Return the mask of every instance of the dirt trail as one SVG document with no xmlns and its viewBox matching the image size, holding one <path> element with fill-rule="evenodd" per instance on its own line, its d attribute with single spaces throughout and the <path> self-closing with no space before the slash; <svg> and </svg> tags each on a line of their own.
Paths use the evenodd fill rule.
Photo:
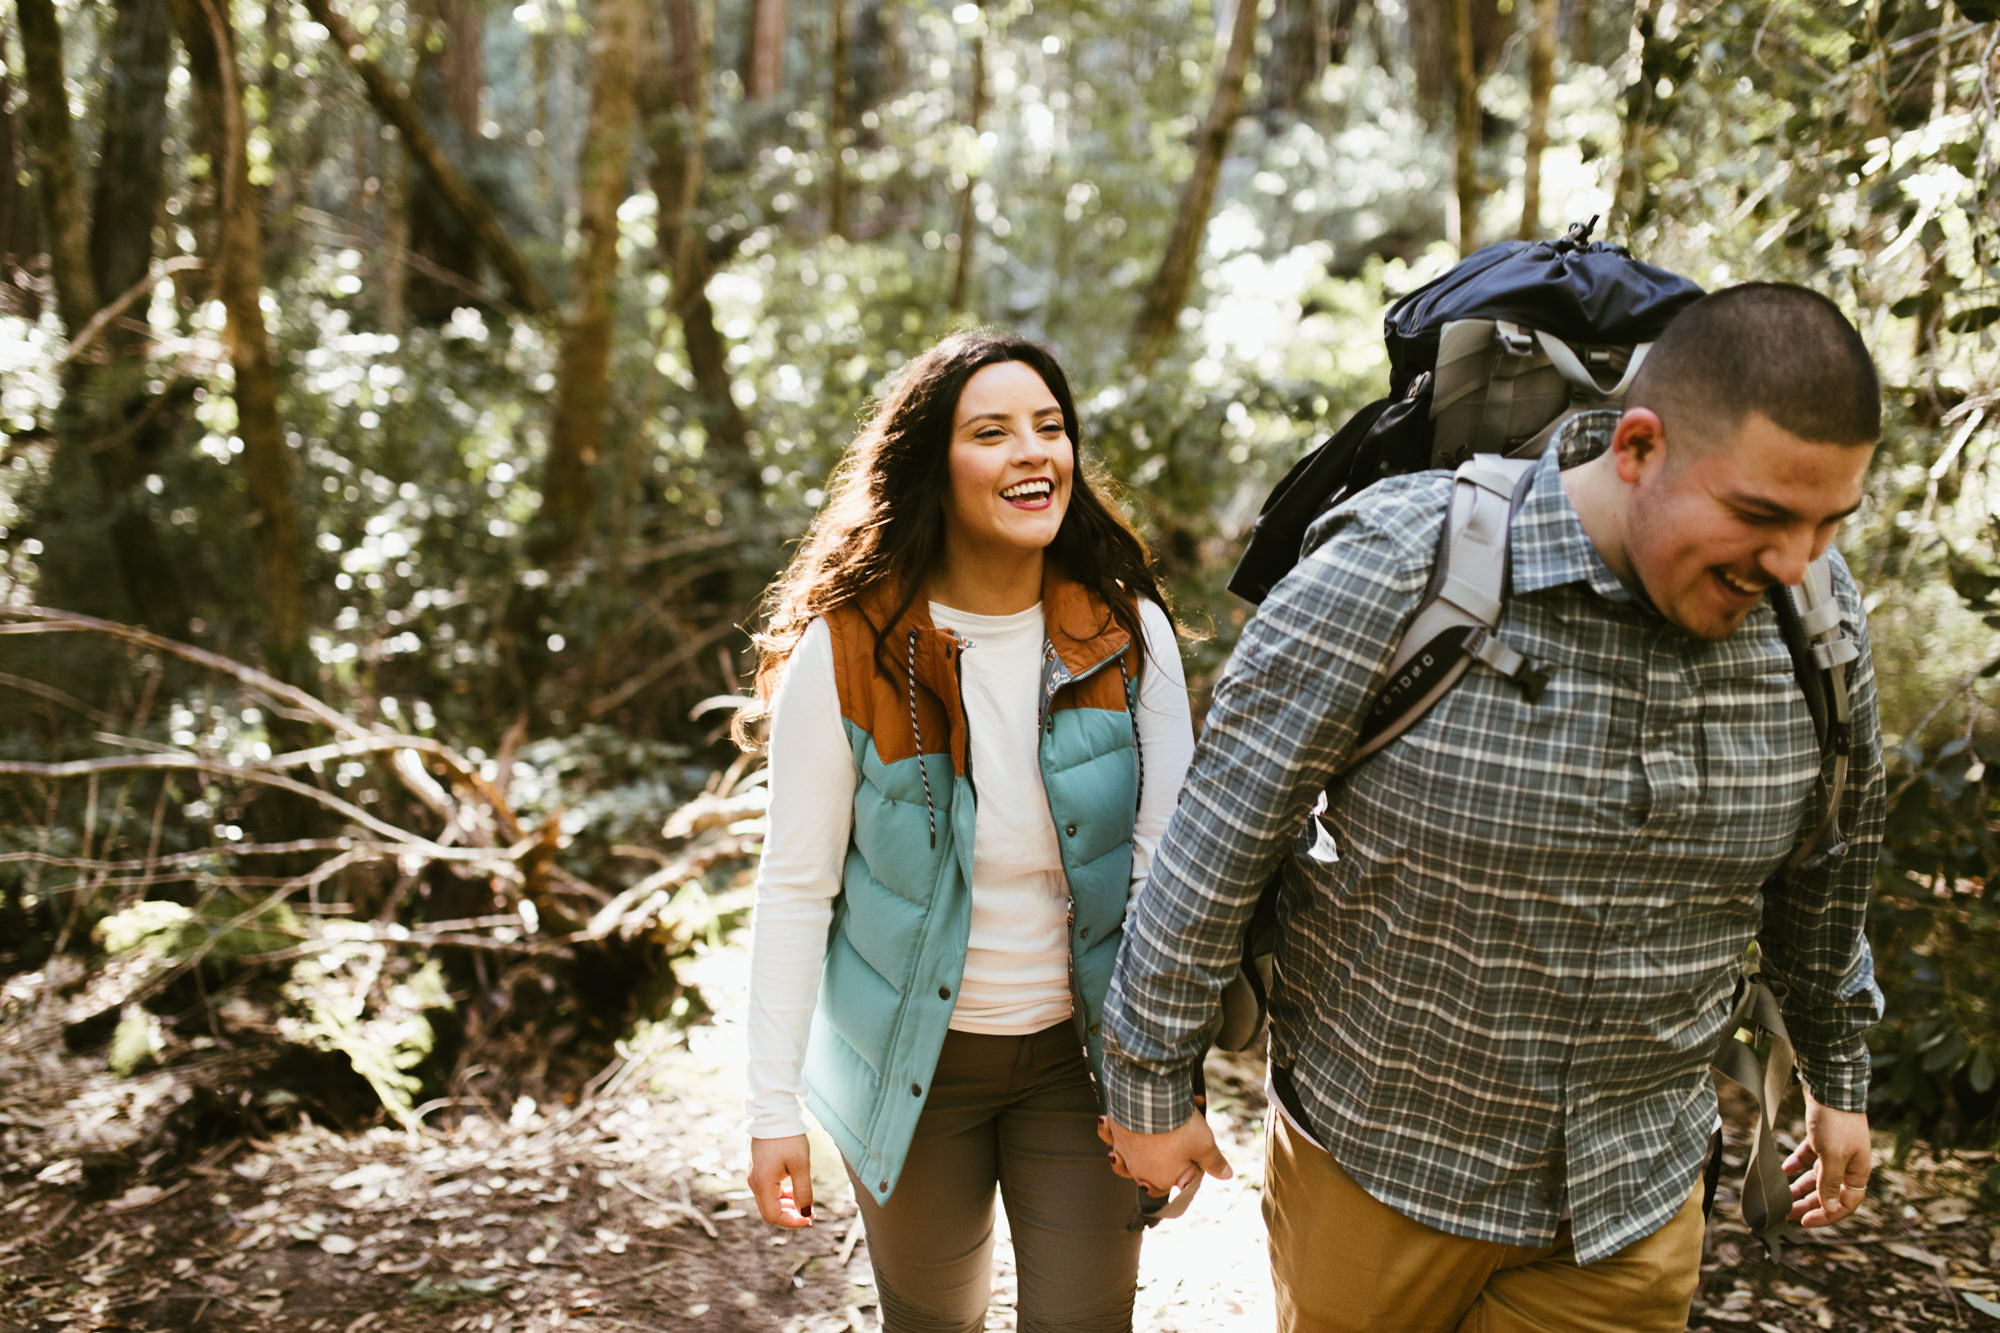
<svg viewBox="0 0 2000 1333">
<path fill-rule="evenodd" d="M 742 1183 L 740 1011 L 748 948 L 740 938 L 700 955 L 685 971 L 720 1017 L 651 1053 L 636 1052 L 581 1112 L 522 1103 L 469 1115 L 448 1132 L 411 1135 L 387 1128 L 345 1137 L 309 1127 L 272 1142 L 235 1141 L 198 1163 L 108 1199 L 86 1201 L 91 1166 L 78 1125 L 147 1113 L 143 1080 L 113 1081 L 19 1027 L 0 1031 L 0 1330 L 68 1329 L 535 1333 L 560 1328 L 819 1333 L 876 1328 L 874 1290 L 850 1192 L 829 1142 L 816 1139 L 817 1226 L 782 1234 L 757 1221 Z M 1881 1173 L 1869 1208 L 1837 1241 L 1800 1247 L 1796 1267 L 1782 1270 L 1759 1257 L 1726 1205 L 1714 1231 L 1692 1328 L 1790 1332 L 2000 1327 L 1978 1301 L 1999 1301 L 2000 1223 L 1971 1198 L 1985 1160 L 1913 1158 Z M 1258 1209 L 1263 1107 L 1257 1063 L 1212 1061 L 1212 1121 L 1238 1176 L 1206 1185 L 1190 1213 L 1148 1235 L 1135 1326 L 1146 1333 L 1271 1328 L 1271 1302 Z M 1001 1244 L 988 1331 L 1014 1329 L 1012 1261 Z"/>
</svg>

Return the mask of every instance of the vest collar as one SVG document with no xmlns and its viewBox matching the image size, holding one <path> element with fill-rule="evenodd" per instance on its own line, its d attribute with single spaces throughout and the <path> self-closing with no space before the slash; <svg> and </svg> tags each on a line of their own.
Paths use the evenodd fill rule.
<svg viewBox="0 0 2000 1333">
<path fill-rule="evenodd" d="M 1110 614 L 1104 603 L 1082 584 L 1069 576 L 1054 559 L 1046 559 L 1041 599 L 1047 640 L 1072 678 L 1089 673 L 1131 647 L 1131 637 Z M 927 643 L 947 634 L 935 625 L 926 597 L 915 597 L 892 628 L 889 638 L 899 652 L 910 631 L 918 631 L 920 643 Z M 904 586 L 900 581 L 885 581 L 858 599 L 869 624 L 881 627 L 901 600 Z"/>
</svg>

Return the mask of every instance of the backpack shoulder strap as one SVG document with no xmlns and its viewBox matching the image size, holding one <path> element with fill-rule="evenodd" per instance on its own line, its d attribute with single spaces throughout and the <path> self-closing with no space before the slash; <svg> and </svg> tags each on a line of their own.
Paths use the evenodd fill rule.
<svg viewBox="0 0 2000 1333">
<path fill-rule="evenodd" d="M 1365 721 L 1349 761 L 1350 766 L 1390 742 L 1423 716 L 1478 659 L 1517 682 L 1533 701 L 1546 685 L 1546 675 L 1495 636 L 1506 591 L 1511 516 L 1524 497 L 1536 458 L 1511 459 L 1482 453 L 1458 466 L 1431 579 L 1415 616 L 1392 658 L 1382 690 Z"/>
<path fill-rule="evenodd" d="M 1796 851 L 1788 868 L 1808 868 L 1844 851 L 1846 842 L 1838 821 L 1851 761 L 1851 706 L 1847 672 L 1860 655 L 1858 645 L 1845 633 L 1828 558 L 1823 555 L 1811 562 L 1799 586 L 1774 589 L 1771 595 L 1780 626 L 1816 728 L 1824 760 L 1831 760 L 1831 769 L 1823 781 L 1825 801 L 1821 823 Z"/>
</svg>

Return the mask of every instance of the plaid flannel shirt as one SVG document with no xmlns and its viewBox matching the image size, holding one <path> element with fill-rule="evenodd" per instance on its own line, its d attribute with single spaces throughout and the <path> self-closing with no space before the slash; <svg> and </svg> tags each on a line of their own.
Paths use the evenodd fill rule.
<svg viewBox="0 0 2000 1333">
<path fill-rule="evenodd" d="M 1451 481 L 1439 471 L 1383 481 L 1319 522 L 1303 558 L 1248 623 L 1215 694 L 1180 803 L 1129 918 L 1106 1018 L 1108 1111 L 1140 1132 L 1166 1132 L 1192 1114 L 1190 1074 L 1216 1030 L 1218 993 L 1239 960 L 1243 931 L 1263 883 L 1283 865 L 1277 981 L 1271 999 L 1271 1059 L 1289 1070 L 1310 1131 L 1368 1192 L 1411 1218 L 1453 1234 L 1511 1244 L 1549 1244 L 1568 1205 L 1579 1262 L 1606 1256 L 1664 1225 L 1695 1187 L 1717 1111 L 1708 1067 L 1751 939 L 1779 993 L 1805 1080 L 1825 1106 L 1864 1110 L 1869 1065 L 1862 1033 L 1882 1007 L 1862 926 L 1883 824 L 1884 782 L 1864 613 L 1846 565 L 1833 559 L 1838 601 L 1863 654 L 1851 670 L 1853 761 L 1844 806 L 1847 852 L 1813 870 L 1781 871 L 1822 805 L 1819 743 L 1773 613 L 1764 603 L 1726 641 L 1704 642 L 1673 627 L 1606 567 L 1565 496 L 1557 466 L 1603 446 L 1616 414 L 1590 414 L 1551 444 L 1512 523 L 1511 584 L 1498 635 L 1551 674 L 1541 702 L 1477 663 L 1411 730 L 1340 778 L 1356 732 L 1431 575 Z"/>
</svg>

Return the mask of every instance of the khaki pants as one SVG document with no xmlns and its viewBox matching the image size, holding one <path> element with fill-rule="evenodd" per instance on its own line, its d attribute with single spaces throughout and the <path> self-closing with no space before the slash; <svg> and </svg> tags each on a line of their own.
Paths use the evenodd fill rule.
<svg viewBox="0 0 2000 1333">
<path fill-rule="evenodd" d="M 991 1299 L 995 1185 L 1007 1209 L 1016 1259 L 1019 1333 L 1129 1333 L 1141 1240 L 1137 1187 L 1114 1174 L 1096 1134 L 1097 1102 L 1074 1029 L 1068 1021 L 1025 1037 L 948 1032 L 902 1175 L 886 1206 L 855 1180 L 886 1333 L 979 1333 Z"/>
<path fill-rule="evenodd" d="M 1267 1226 L 1280 1333 L 1596 1333 L 1671 1333 L 1685 1328 L 1699 1269 L 1704 1229 L 1699 1182 L 1685 1205 L 1660 1230 L 1584 1268 L 1576 1264 L 1567 1221 L 1548 1248 L 1507 1245 L 1452 1236 L 1411 1220 L 1365 1193 L 1327 1153 L 1306 1140 L 1274 1106 L 1269 1117 L 1263 1211 Z"/>
</svg>

